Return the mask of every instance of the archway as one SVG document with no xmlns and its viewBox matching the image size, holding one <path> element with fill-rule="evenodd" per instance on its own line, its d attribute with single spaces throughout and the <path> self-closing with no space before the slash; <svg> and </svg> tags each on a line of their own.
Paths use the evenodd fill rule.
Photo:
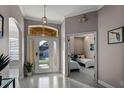
<svg viewBox="0 0 124 93">
<path fill-rule="evenodd" d="M 12 17 L 10 17 L 9 20 L 9 51 L 10 61 L 11 59 L 9 66 L 9 77 L 21 78 L 19 77 L 21 76 L 22 78 L 22 73 L 23 71 L 21 67 L 22 63 L 22 31 L 20 30 L 18 22 Z"/>
</svg>

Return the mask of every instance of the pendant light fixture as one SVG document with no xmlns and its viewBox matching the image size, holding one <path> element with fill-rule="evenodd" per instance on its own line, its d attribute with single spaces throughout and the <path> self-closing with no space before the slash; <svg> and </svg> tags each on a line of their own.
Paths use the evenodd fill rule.
<svg viewBox="0 0 124 93">
<path fill-rule="evenodd" d="M 46 5 L 44 5 L 43 8 L 44 16 L 42 18 L 42 24 L 45 25 L 47 24 L 47 20 L 46 13 Z"/>
</svg>

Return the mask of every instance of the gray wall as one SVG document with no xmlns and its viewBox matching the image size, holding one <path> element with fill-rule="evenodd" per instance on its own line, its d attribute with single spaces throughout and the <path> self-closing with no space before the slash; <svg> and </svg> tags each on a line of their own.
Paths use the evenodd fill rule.
<svg viewBox="0 0 124 93">
<path fill-rule="evenodd" d="M 79 15 L 71 17 L 65 18 L 65 20 L 62 25 L 64 25 L 62 26 L 66 28 L 61 32 L 63 32 L 61 36 L 65 37 L 64 38 L 62 41 L 63 44 L 64 42 L 63 46 L 64 45 L 66 46 L 62 48 L 61 51 L 65 50 L 64 51 L 63 54 L 66 54 L 64 55 L 66 56 L 62 55 L 62 57 L 66 59 L 61 61 L 63 61 L 63 64 L 65 61 L 64 68 L 65 66 L 65 70 L 63 71 L 67 72 L 63 75 L 68 76 L 69 73 L 68 68 L 68 56 L 67 58 L 68 54 L 68 49 L 67 45 L 69 44 L 66 43 L 68 38 L 66 37 L 68 33 L 69 34 L 79 33 L 86 32 L 93 32 L 91 31 L 95 32 L 93 31 L 98 31 L 98 21 L 97 12 L 95 11 L 96 12 L 91 12 L 86 14 L 88 18 L 88 21 L 84 22 L 85 23 L 80 23 L 79 20 L 82 16 L 83 15 Z M 65 31 L 65 35 L 64 33 Z"/>
<path fill-rule="evenodd" d="M 23 29 L 24 25 L 24 22 L 22 14 L 18 6 L 14 5 L 9 5 L 11 6 L 7 5 L 0 5 L 0 14 L 4 16 L 4 37 L 2 38 L 0 38 L 0 53 L 8 54 L 9 52 L 9 44 L 8 46 L 9 42 L 8 44 L 9 40 L 8 38 L 9 36 L 9 17 L 11 17 L 15 18 L 18 23 L 19 27 L 23 34 L 24 29 L 23 31 L 24 27 Z M 8 76 L 9 73 L 8 70 L 9 72 L 8 67 L 2 71 L 3 76 L 6 76 L 4 77 Z M 22 64 L 20 64 L 22 67 L 23 68 Z M 22 70 L 21 71 L 22 73 Z"/>
<path fill-rule="evenodd" d="M 103 8 L 99 10 L 98 15 L 98 30 L 99 32 L 98 37 L 99 43 L 98 41 L 99 45 L 98 47 L 99 49 L 99 56 L 98 56 L 99 58 L 98 63 L 99 61 L 98 65 L 99 73 L 99 79 L 108 83 L 111 85 L 115 86 L 116 87 L 122 87 L 120 86 L 121 80 L 124 80 L 124 71 L 123 73 L 124 69 L 124 43 L 119 44 L 115 44 L 109 45 L 107 43 L 107 32 L 112 29 L 122 26 L 124 26 L 124 6 L 106 6 L 104 7 Z"/>
<path fill-rule="evenodd" d="M 124 43 L 118 44 L 108 45 L 107 42 L 107 32 L 112 29 L 122 26 L 124 26 L 124 6 L 104 6 L 102 9 L 98 10 L 98 13 L 96 12 L 87 13 L 89 20 L 87 23 L 79 23 L 78 20 L 79 19 L 81 15 L 76 16 L 68 18 L 65 19 L 65 30 L 66 34 L 78 33 L 92 31 L 98 31 L 98 79 L 107 83 L 115 87 L 124 87 L 124 86 L 121 86 L 121 81 L 124 81 L 124 47 Z"/>
<path fill-rule="evenodd" d="M 25 19 L 24 20 L 24 25 L 25 39 L 25 50 L 27 50 L 27 40 L 28 30 L 28 26 L 33 25 L 42 25 L 42 22 L 38 21 L 31 20 Z M 59 34 L 58 36 L 59 40 L 59 44 L 60 48 L 59 51 L 61 48 L 61 44 L 60 46 L 61 42 L 61 34 L 60 36 L 61 32 L 61 25 L 60 24 L 48 23 L 47 25 L 58 29 L 58 34 Z M 25 63 L 27 60 L 27 51 L 25 51 Z M 61 51 L 60 50 L 60 52 L 61 52 Z M 61 53 L 60 54 L 61 56 Z M 61 58 L 60 59 L 61 61 Z M 60 67 L 61 67 L 61 66 L 60 65 Z M 61 71 L 61 68 L 60 69 Z"/>
<path fill-rule="evenodd" d="M 85 23 L 81 23 L 80 24 L 79 19 L 83 16 L 81 15 L 70 17 L 65 19 L 65 22 L 66 34 L 75 33 L 85 32 L 90 31 L 97 31 L 98 29 L 97 25 L 98 27 L 97 21 L 98 23 L 97 18 L 97 12 L 91 12 L 86 14 L 88 18 L 88 21 L 84 22 Z"/>
</svg>

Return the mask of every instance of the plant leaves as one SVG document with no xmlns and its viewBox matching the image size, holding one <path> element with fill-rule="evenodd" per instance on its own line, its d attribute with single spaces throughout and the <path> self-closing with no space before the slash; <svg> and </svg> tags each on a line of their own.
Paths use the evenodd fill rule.
<svg viewBox="0 0 124 93">
<path fill-rule="evenodd" d="M 9 63 L 10 61 L 8 55 L 6 56 L 4 56 L 3 52 L 0 56 L 0 71 L 4 69 Z"/>
</svg>

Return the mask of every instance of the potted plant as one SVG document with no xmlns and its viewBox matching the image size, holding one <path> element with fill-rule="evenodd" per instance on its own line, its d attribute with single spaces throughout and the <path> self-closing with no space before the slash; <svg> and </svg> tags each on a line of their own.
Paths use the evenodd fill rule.
<svg viewBox="0 0 124 93">
<path fill-rule="evenodd" d="M 31 76 L 32 74 L 33 64 L 28 62 L 26 63 L 27 75 L 27 76 Z"/>
<path fill-rule="evenodd" d="M 8 55 L 6 56 L 3 55 L 5 54 L 1 54 L 0 57 L 0 72 L 5 68 L 8 64 L 10 61 Z M 1 87 L 2 79 L 1 72 L 0 74 L 0 85 Z"/>
</svg>

